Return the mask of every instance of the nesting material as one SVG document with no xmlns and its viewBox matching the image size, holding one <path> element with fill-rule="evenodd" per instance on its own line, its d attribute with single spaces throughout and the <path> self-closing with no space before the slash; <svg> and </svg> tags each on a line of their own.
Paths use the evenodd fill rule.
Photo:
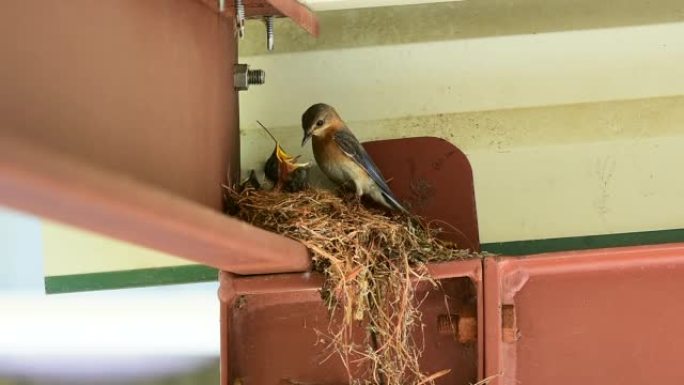
<svg viewBox="0 0 684 385">
<path fill-rule="evenodd" d="M 419 366 L 421 347 L 413 338 L 422 328 L 421 315 L 418 308 L 421 299 L 415 297 L 416 286 L 422 282 L 438 285 L 428 274 L 425 263 L 480 257 L 435 238 L 438 230 L 425 227 L 418 219 L 396 214 L 389 216 L 385 212 L 366 208 L 353 199 L 344 199 L 327 190 L 311 189 L 294 193 L 247 188 L 240 192 L 228 190 L 228 198 L 237 209 L 236 216 L 253 225 L 300 241 L 311 250 L 314 269 L 325 275 L 325 284 L 321 291 L 322 297 L 332 314 L 329 330 L 321 332 L 321 337 L 328 345 L 330 356 L 338 355 L 348 369 L 350 384 L 397 385 L 420 385 L 433 383 L 438 378 L 448 373 L 448 369 L 432 373 L 423 373 Z M 365 325 L 366 335 L 360 339 L 352 333 L 357 325 Z M 368 372 L 360 374 L 353 367 L 368 367 Z M 363 340 L 363 344 L 353 342 Z"/>
</svg>

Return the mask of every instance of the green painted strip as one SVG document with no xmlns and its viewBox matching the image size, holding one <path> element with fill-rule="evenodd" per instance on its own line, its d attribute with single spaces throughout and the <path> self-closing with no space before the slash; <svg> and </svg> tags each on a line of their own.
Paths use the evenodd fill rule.
<svg viewBox="0 0 684 385">
<path fill-rule="evenodd" d="M 50 294 L 137 287 L 212 281 L 216 280 L 218 276 L 216 269 L 200 265 L 157 268 L 109 272 L 45 277 L 46 292 Z M 684 242 L 684 229 L 654 231 L 548 239 L 483 244 L 481 250 L 497 254 L 513 256 L 551 252 L 645 245 Z"/>
<path fill-rule="evenodd" d="M 184 266 L 141 269 L 120 271 L 45 277 L 45 289 L 47 294 L 115 289 L 149 286 L 177 284 L 210 281 L 218 280 L 218 273 L 217 269 L 201 265 Z"/>
<path fill-rule="evenodd" d="M 684 229 L 675 229 L 673 230 L 665 230 L 642 232 L 612 234 L 550 239 L 521 241 L 482 244 L 482 250 L 493 253 L 513 256 L 562 251 L 594 249 L 613 247 L 635 246 L 670 243 L 684 242 Z"/>
</svg>

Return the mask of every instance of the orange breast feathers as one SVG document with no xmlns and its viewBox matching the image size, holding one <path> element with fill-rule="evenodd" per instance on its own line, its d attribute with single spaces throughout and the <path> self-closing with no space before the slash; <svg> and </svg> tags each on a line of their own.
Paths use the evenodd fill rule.
<svg viewBox="0 0 684 385">
<path fill-rule="evenodd" d="M 313 150 L 318 163 L 343 163 L 349 161 L 353 162 L 341 149 L 335 141 L 334 136 L 337 130 L 332 127 L 326 129 L 323 135 L 312 137 L 313 145 Z"/>
<path fill-rule="evenodd" d="M 352 159 L 344 153 L 333 138 L 335 131 L 330 129 L 330 132 L 326 132 L 314 138 L 313 148 L 316 160 L 319 166 L 326 176 L 334 182 L 340 184 L 344 184 L 353 181 L 358 190 L 367 185 L 370 178 L 362 168 Z"/>
</svg>

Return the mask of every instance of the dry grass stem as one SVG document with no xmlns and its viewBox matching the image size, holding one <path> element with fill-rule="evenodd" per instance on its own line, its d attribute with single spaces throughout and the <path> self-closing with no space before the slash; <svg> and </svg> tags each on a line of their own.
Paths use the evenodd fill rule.
<svg viewBox="0 0 684 385">
<path fill-rule="evenodd" d="M 416 286 L 422 282 L 438 285 L 427 273 L 426 263 L 480 257 L 435 238 L 439 230 L 426 227 L 417 219 L 397 214 L 389 216 L 384 212 L 366 208 L 356 202 L 347 202 L 330 191 L 312 189 L 295 193 L 247 189 L 240 192 L 227 190 L 228 198 L 237 210 L 236 216 L 253 225 L 300 241 L 311 250 L 314 269 L 326 276 L 325 284 L 321 291 L 322 297 L 331 312 L 329 330 L 323 335 L 331 354 L 339 356 L 348 371 L 350 384 L 396 385 L 415 385 L 434 384 L 435 380 L 449 373 L 449 368 L 431 374 L 422 372 L 419 363 L 422 352 L 415 339 L 423 326 L 418 306 L 422 300 L 415 297 Z M 366 332 L 361 345 L 354 334 L 359 325 L 364 325 Z"/>
</svg>

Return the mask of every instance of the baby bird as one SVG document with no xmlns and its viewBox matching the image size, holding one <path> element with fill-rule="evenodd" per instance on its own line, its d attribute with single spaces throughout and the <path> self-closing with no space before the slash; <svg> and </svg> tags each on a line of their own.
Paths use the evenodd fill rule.
<svg viewBox="0 0 684 385">
<path fill-rule="evenodd" d="M 313 153 L 317 163 L 329 179 L 340 185 L 352 185 L 355 189 L 357 198 L 365 195 L 381 205 L 393 210 L 407 211 L 393 194 L 379 170 L 355 136 L 342 120 L 334 108 L 326 104 L 320 103 L 311 106 L 302 114 L 302 127 L 304 131 L 302 147 L 312 138 Z"/>
</svg>

